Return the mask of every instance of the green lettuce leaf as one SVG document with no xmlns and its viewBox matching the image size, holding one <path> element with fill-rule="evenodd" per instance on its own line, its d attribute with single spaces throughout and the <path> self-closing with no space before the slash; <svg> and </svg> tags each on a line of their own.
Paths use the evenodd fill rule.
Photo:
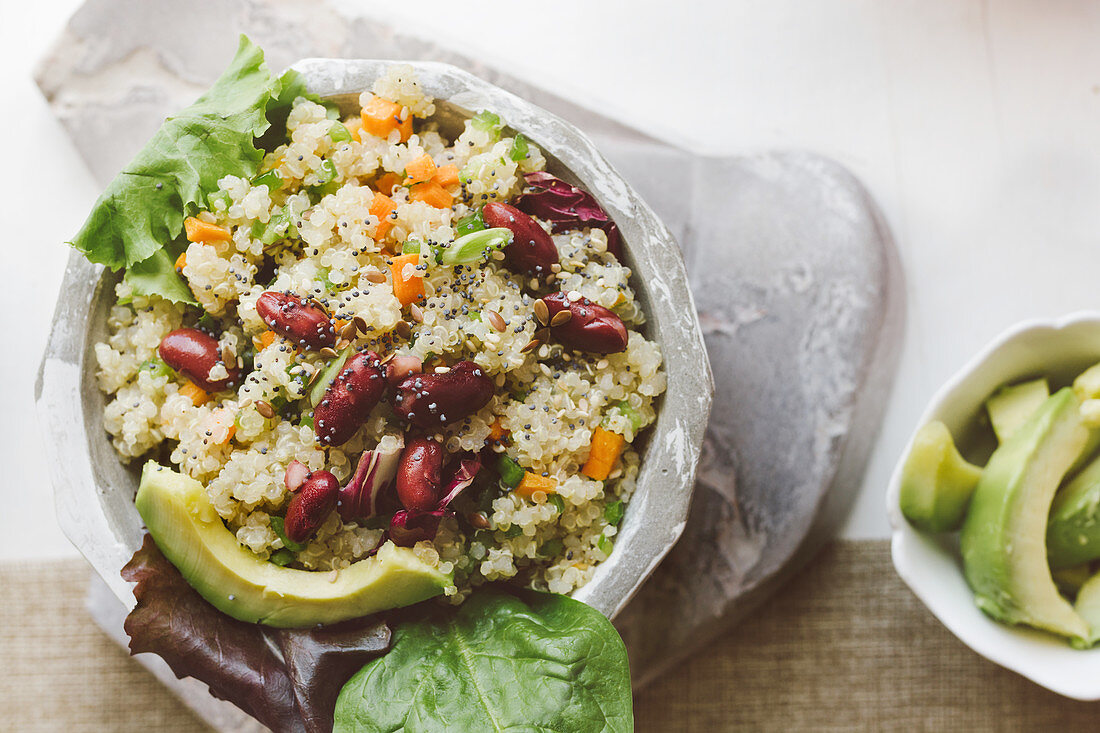
<svg viewBox="0 0 1100 733">
<path fill-rule="evenodd" d="M 178 303 L 193 303 L 192 293 L 184 281 L 177 273 L 174 264 L 177 253 L 167 247 L 155 252 L 149 257 L 130 266 L 126 271 L 124 279 L 132 288 L 133 294 L 147 296 L 156 295 Z"/>
<path fill-rule="evenodd" d="M 522 591 L 522 596 L 484 586 L 457 609 L 426 604 L 402 611 L 406 618 L 396 627 L 392 651 L 366 665 L 347 682 L 337 699 L 334 732 L 411 731 L 567 731 L 574 733 L 633 731 L 632 704 L 628 663 L 624 645 L 610 622 L 594 609 L 564 596 Z"/>
<path fill-rule="evenodd" d="M 284 134 L 286 117 L 293 99 L 305 92 L 303 81 L 292 70 L 276 79 L 267 68 L 262 50 L 243 35 L 234 60 L 214 85 L 191 106 L 168 118 L 149 142 L 108 186 L 71 244 L 93 262 L 115 269 L 127 268 L 127 280 L 147 294 L 155 294 L 177 302 L 193 302 L 190 291 L 173 269 L 172 245 L 182 234 L 184 218 L 203 208 L 205 194 L 217 189 L 217 180 L 227 175 L 250 177 L 257 173 L 264 153 L 256 142 L 270 127 Z"/>
</svg>

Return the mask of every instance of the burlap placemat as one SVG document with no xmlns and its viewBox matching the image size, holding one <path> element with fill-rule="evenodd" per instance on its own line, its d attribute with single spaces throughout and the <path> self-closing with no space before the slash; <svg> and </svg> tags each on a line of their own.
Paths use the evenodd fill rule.
<svg viewBox="0 0 1100 733">
<path fill-rule="evenodd" d="M 1094 730 L 1100 727 L 1100 705 L 1066 700 L 980 658 L 952 637 L 923 607 L 893 573 L 886 541 L 836 542 L 782 592 L 710 649 L 642 693 L 635 702 L 638 731 L 811 730 Z M 150 731 L 195 732 L 209 730 L 96 627 L 82 606 L 88 570 L 81 560 L 0 564 L 0 607 L 7 622 L 0 633 L 0 730 L 143 733 Z"/>
</svg>

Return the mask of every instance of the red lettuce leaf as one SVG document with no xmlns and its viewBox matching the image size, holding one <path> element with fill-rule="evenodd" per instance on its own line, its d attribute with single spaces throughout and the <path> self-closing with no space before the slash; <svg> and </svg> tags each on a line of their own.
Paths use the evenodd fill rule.
<svg viewBox="0 0 1100 733">
<path fill-rule="evenodd" d="M 327 733 L 332 730 L 335 704 L 343 684 L 366 664 L 387 651 L 390 645 L 391 633 L 387 625 L 380 621 L 365 624 L 363 620 L 355 620 L 331 626 L 313 629 L 286 629 L 269 631 L 276 639 L 283 656 L 285 667 L 293 685 L 301 714 L 307 730 L 311 733 Z"/>
<path fill-rule="evenodd" d="M 443 509 L 429 512 L 421 511 L 400 510 L 393 515 L 388 531 L 389 538 L 398 546 L 410 547 L 423 540 L 431 540 L 436 536 L 440 522 L 447 512 Z"/>
<path fill-rule="evenodd" d="M 331 731 L 336 694 L 351 675 L 370 659 L 387 651 L 391 634 L 384 621 L 369 617 L 326 628 L 275 630 L 233 619 L 206 602 L 161 553 L 149 535 L 122 572 L 124 579 L 137 583 L 133 591 L 138 602 L 125 621 L 132 654 L 148 652 L 160 655 L 179 678 L 191 676 L 207 684 L 213 696 L 230 701 L 277 733 L 318 733 Z"/>
<path fill-rule="evenodd" d="M 520 195 L 513 203 L 516 207 L 528 214 L 550 222 L 553 233 L 582 228 L 602 228 L 607 235 L 608 251 L 620 261 L 622 251 L 621 236 L 617 226 L 591 194 L 543 171 L 525 174 L 524 178 L 531 190 Z"/>
</svg>

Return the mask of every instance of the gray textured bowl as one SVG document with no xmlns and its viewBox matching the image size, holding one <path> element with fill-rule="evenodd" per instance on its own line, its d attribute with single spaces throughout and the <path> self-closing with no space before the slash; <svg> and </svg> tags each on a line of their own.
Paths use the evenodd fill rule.
<svg viewBox="0 0 1100 733">
<path fill-rule="evenodd" d="M 524 133 L 543 149 L 550 171 L 592 192 L 619 225 L 626 245 L 626 258 L 634 273 L 633 283 L 649 317 L 647 336 L 660 342 L 669 384 L 645 447 L 637 491 L 627 510 L 614 553 L 599 567 L 592 581 L 573 595 L 612 617 L 623 607 L 677 540 L 687 517 L 701 445 L 711 405 L 713 382 L 680 251 L 665 226 L 579 130 L 561 119 L 464 71 L 445 64 L 413 62 L 425 90 L 438 100 L 436 118 L 444 132 L 454 134 L 464 118 L 481 109 L 493 109 L 512 129 Z M 36 401 L 48 451 L 58 519 L 62 529 L 126 606 L 134 604 L 131 589 L 118 572 L 141 543 L 142 523 L 132 502 L 137 488 L 137 472 L 119 461 L 102 426 L 104 400 L 96 385 L 92 345 L 106 336 L 106 314 L 112 302 L 115 277 L 74 253 L 70 257 L 36 387 Z M 311 59 L 295 64 L 312 91 L 349 108 L 390 62 Z"/>
</svg>

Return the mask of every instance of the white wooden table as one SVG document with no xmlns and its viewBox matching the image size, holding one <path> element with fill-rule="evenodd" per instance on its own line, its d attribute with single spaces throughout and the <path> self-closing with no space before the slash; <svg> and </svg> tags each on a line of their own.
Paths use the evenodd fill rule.
<svg viewBox="0 0 1100 733">
<path fill-rule="evenodd" d="M 900 371 L 884 425 L 845 535 L 854 538 L 888 537 L 883 495 L 889 473 L 929 395 L 984 342 L 1017 320 L 1100 307 L 1100 5 L 1085 1 L 1048 3 L 1023 0 L 877 3 L 869 0 L 668 3 L 663 0 L 561 1 L 554 4 L 421 1 L 412 5 L 363 0 L 355 5 L 501 67 L 526 80 L 630 122 L 651 134 L 701 152 L 738 153 L 771 148 L 808 148 L 836 158 L 860 176 L 877 198 L 894 230 L 908 278 L 908 327 Z M 32 69 L 81 0 L 0 0 L 0 134 L 6 163 L 0 181 L 4 226 L 0 233 L 0 265 L 14 284 L 0 292 L 0 315 L 7 355 L 0 362 L 0 394 L 6 407 L 0 425 L 0 559 L 74 555 L 55 523 L 33 408 L 33 383 L 68 248 L 62 243 L 75 234 L 99 191 L 33 83 Z"/>
</svg>

